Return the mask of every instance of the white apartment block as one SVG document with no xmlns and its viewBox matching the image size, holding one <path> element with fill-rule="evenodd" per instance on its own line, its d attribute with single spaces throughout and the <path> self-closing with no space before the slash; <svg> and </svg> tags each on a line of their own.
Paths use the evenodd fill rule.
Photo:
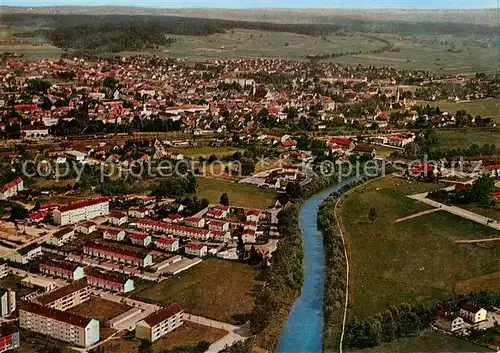
<svg viewBox="0 0 500 353">
<path fill-rule="evenodd" d="M 172 304 L 159 310 L 140 321 L 136 323 L 136 337 L 140 339 L 146 340 L 153 342 L 159 339 L 183 324 L 183 309 L 177 304 Z"/>
<path fill-rule="evenodd" d="M 81 347 L 87 348 L 99 341 L 100 336 L 99 321 L 89 318 L 82 317 L 71 313 L 52 309 L 52 308 L 30 302 L 21 302 L 19 312 L 19 324 L 21 328 L 48 336 Z"/>
<path fill-rule="evenodd" d="M 107 215 L 109 214 L 109 200 L 105 198 L 96 199 L 74 202 L 60 207 L 53 212 L 53 220 L 55 224 L 62 225 L 74 224 L 83 221 Z"/>
<path fill-rule="evenodd" d="M 38 303 L 56 310 L 65 311 L 80 304 L 90 300 L 90 288 L 85 278 L 72 282 L 70 285 L 59 288 L 35 299 Z"/>
</svg>

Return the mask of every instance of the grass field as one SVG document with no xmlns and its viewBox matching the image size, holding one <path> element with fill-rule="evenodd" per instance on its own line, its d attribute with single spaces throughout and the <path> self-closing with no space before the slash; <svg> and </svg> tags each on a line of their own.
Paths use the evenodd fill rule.
<svg viewBox="0 0 500 353">
<path fill-rule="evenodd" d="M 183 153 L 184 157 L 193 158 L 198 158 L 202 156 L 207 157 L 207 158 L 214 154 L 217 157 L 222 157 L 226 156 L 231 155 L 237 152 L 244 152 L 244 149 L 242 149 L 231 147 L 191 147 L 189 148 L 169 148 L 168 151 L 176 153 Z"/>
<path fill-rule="evenodd" d="M 157 341 L 152 346 L 153 353 L 159 353 L 167 350 L 171 350 L 175 347 L 184 346 L 196 346 L 199 342 L 204 341 L 212 344 L 227 334 L 227 331 L 190 322 L 184 321 L 183 325 L 170 333 L 165 337 Z M 138 339 L 119 339 L 117 340 L 112 340 L 105 343 L 102 346 L 107 353 L 120 353 L 137 352 L 140 344 Z"/>
<path fill-rule="evenodd" d="M 221 260 L 209 259 L 184 272 L 154 285 L 149 285 L 143 289 L 139 288 L 134 296 L 140 299 L 165 305 L 175 302 L 179 303 L 186 312 L 211 318 L 221 321 L 234 323 L 238 322 L 237 318 L 249 314 L 252 309 L 254 299 L 252 292 L 254 284 L 254 272 L 250 266 L 244 264 Z"/>
<path fill-rule="evenodd" d="M 376 150 L 376 155 L 379 156 L 383 156 L 388 157 L 393 153 L 399 151 L 398 149 L 388 147 L 384 146 L 375 146 Z"/>
<path fill-rule="evenodd" d="M 498 143 L 499 135 L 498 131 L 485 130 L 477 129 L 469 129 L 465 130 L 445 130 L 437 131 L 438 137 L 439 139 L 436 148 L 445 148 L 449 149 L 456 148 L 466 148 L 473 144 L 477 144 L 481 146 L 486 143 L 499 145 Z"/>
<path fill-rule="evenodd" d="M 367 188 L 349 196 L 342 206 L 343 221 L 348 234 L 351 265 L 354 277 L 351 295 L 351 315 L 361 319 L 382 311 L 393 305 L 404 303 L 428 303 L 452 295 L 456 282 L 497 271 L 500 266 L 500 248 L 455 245 L 454 240 L 459 239 L 499 236 L 495 230 L 444 212 L 438 212 L 422 216 L 398 223 L 393 223 L 396 219 L 428 209 L 427 205 L 408 199 L 405 195 L 422 192 L 441 187 L 442 185 L 413 182 L 411 183 L 391 177 L 369 183 Z M 376 207 L 378 218 L 372 223 L 367 218 L 370 207 Z"/>
<path fill-rule="evenodd" d="M 495 272 L 482 276 L 480 276 L 466 280 L 458 282 L 455 287 L 455 291 L 458 293 L 466 293 L 484 291 L 500 291 L 500 272 Z"/>
<path fill-rule="evenodd" d="M 275 197 L 275 193 L 269 190 L 255 187 L 253 186 L 228 182 L 223 180 L 203 178 L 197 178 L 198 185 L 197 194 L 199 198 L 207 198 L 212 203 L 218 203 L 221 194 L 225 192 L 228 194 L 230 204 L 236 206 L 265 208 L 274 204 Z"/>
<path fill-rule="evenodd" d="M 424 331 L 417 336 L 397 339 L 389 343 L 384 343 L 376 347 L 359 350 L 355 352 L 364 353 L 391 353 L 430 352 L 452 352 L 456 353 L 461 352 L 491 352 L 490 350 L 453 336 L 449 336 L 439 333 L 431 331 Z"/>
<path fill-rule="evenodd" d="M 69 312 L 82 316 L 89 317 L 93 318 L 103 323 L 125 312 L 131 308 L 131 307 L 125 304 L 113 302 L 99 297 L 92 296 L 90 301 L 88 301 L 70 309 Z"/>
<path fill-rule="evenodd" d="M 442 112 L 456 113 L 456 111 L 460 110 L 464 110 L 474 116 L 479 115 L 483 117 L 488 117 L 497 122 L 500 122 L 500 98 L 487 98 L 489 99 L 484 99 L 465 101 L 456 102 L 444 101 L 418 101 L 418 104 L 434 106 L 438 106 Z"/>
</svg>

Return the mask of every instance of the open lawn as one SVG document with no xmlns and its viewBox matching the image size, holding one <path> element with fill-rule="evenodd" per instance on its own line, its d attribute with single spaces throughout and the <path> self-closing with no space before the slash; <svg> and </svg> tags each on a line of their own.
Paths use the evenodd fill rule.
<svg viewBox="0 0 500 353">
<path fill-rule="evenodd" d="M 443 185 L 404 181 L 391 176 L 368 184 L 368 186 L 348 196 L 342 206 L 342 217 L 348 237 L 351 266 L 353 275 L 353 286 L 351 294 L 351 317 L 365 318 L 398 304 L 407 303 L 429 303 L 452 295 L 456 282 L 497 271 L 500 266 L 500 247 L 458 246 L 453 242 L 458 239 L 498 236 L 495 230 L 444 212 L 437 212 L 425 215 L 398 223 L 393 223 L 396 219 L 429 209 L 428 206 L 407 198 L 406 195 L 438 188 Z M 374 207 L 377 211 L 378 217 L 373 223 L 368 220 L 369 207 Z"/>
<path fill-rule="evenodd" d="M 376 347 L 359 350 L 355 352 L 364 353 L 399 353 L 422 352 L 476 352 L 492 352 L 487 349 L 462 339 L 452 336 L 446 335 L 432 331 L 424 331 L 417 336 L 397 339 L 389 343 L 384 343 Z"/>
<path fill-rule="evenodd" d="M 211 327 L 190 322 L 184 321 L 183 325 L 170 333 L 166 336 L 155 342 L 152 346 L 153 353 L 159 353 L 167 350 L 171 350 L 175 347 L 186 346 L 196 346 L 200 342 L 204 341 L 212 344 L 226 335 L 227 331 Z M 110 340 L 102 345 L 106 353 L 120 353 L 137 352 L 140 342 L 140 341 L 134 338 L 128 339 L 121 338 L 116 340 Z"/>
<path fill-rule="evenodd" d="M 167 305 L 173 302 L 177 302 L 189 313 L 206 317 L 225 322 L 238 323 L 238 319 L 250 313 L 252 309 L 254 298 L 252 293 L 255 273 L 251 267 L 245 264 L 221 260 L 209 259 L 178 275 L 153 285 L 149 285 L 143 289 L 137 291 L 134 295 L 137 299 Z"/>
<path fill-rule="evenodd" d="M 496 272 L 485 275 L 458 282 L 455 287 L 455 291 L 458 293 L 466 293 L 484 291 L 500 291 L 500 272 Z"/>
<path fill-rule="evenodd" d="M 113 302 L 99 297 L 92 296 L 90 301 L 88 301 L 70 309 L 69 312 L 82 316 L 89 317 L 97 320 L 103 323 L 125 312 L 131 308 L 131 307 L 125 304 Z"/>
<path fill-rule="evenodd" d="M 418 104 L 434 106 L 438 106 L 442 112 L 456 113 L 456 111 L 460 110 L 464 110 L 474 116 L 479 115 L 483 117 L 488 117 L 492 119 L 497 122 L 500 122 L 500 98 L 489 98 L 485 99 L 481 99 L 475 100 L 454 102 L 448 101 L 418 101 Z"/>
<path fill-rule="evenodd" d="M 180 153 L 184 155 L 184 157 L 190 158 L 209 157 L 214 154 L 217 157 L 222 157 L 226 156 L 231 155 L 237 152 L 244 152 L 244 150 L 242 149 L 231 147 L 211 147 L 205 146 L 207 147 L 200 147 L 178 148 L 169 148 L 168 151 L 175 153 Z"/>
<path fill-rule="evenodd" d="M 448 149 L 457 148 L 466 148 L 473 144 L 476 144 L 481 146 L 486 143 L 491 144 L 495 144 L 499 147 L 498 141 L 500 134 L 499 130 L 469 129 L 464 130 L 445 130 L 437 131 L 438 137 L 439 139 L 436 148 L 444 148 Z"/>
<path fill-rule="evenodd" d="M 379 156 L 389 157 L 392 153 L 399 151 L 401 150 L 393 148 L 392 148 L 384 146 L 379 146 L 377 145 L 373 147 L 377 148 L 376 149 L 376 155 Z"/>
<path fill-rule="evenodd" d="M 207 198 L 212 203 L 218 203 L 221 194 L 225 192 L 228 194 L 230 204 L 235 206 L 248 207 L 266 208 L 273 205 L 275 201 L 275 194 L 273 191 L 248 185 L 228 182 L 218 179 L 211 179 L 199 177 L 197 179 L 198 185 L 197 194 L 199 198 Z"/>
</svg>

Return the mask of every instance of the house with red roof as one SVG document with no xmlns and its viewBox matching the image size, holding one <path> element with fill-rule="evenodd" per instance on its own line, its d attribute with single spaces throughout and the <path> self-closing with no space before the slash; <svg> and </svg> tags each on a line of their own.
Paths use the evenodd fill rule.
<svg viewBox="0 0 500 353">
<path fill-rule="evenodd" d="M 255 243 L 256 241 L 256 231 L 252 229 L 248 228 L 243 230 L 242 237 L 243 241 L 245 244 L 250 243 Z"/>
<path fill-rule="evenodd" d="M 228 231 L 229 229 L 229 223 L 224 221 L 214 220 L 210 220 L 208 224 L 209 230 L 214 231 L 214 230 L 221 231 Z"/>
<path fill-rule="evenodd" d="M 186 237 L 193 238 L 201 240 L 208 240 L 210 237 L 210 231 L 205 229 L 193 228 L 165 222 L 145 219 L 142 219 L 137 222 L 137 228 L 145 230 L 158 231 L 163 233 L 182 237 Z"/>
<path fill-rule="evenodd" d="M 11 197 L 16 196 L 19 192 L 24 190 L 24 183 L 22 178 L 18 177 L 12 181 L 6 184 L 1 188 L 0 197 L 1 200 L 6 200 Z"/>
<path fill-rule="evenodd" d="M 199 257 L 203 257 L 207 254 L 208 250 L 207 246 L 201 243 L 197 242 L 190 242 L 185 245 L 185 252 L 186 254 L 195 256 Z"/>
<path fill-rule="evenodd" d="M 55 224 L 62 225 L 74 224 L 85 220 L 89 220 L 98 217 L 109 215 L 109 200 L 106 198 L 96 198 L 98 199 L 93 199 L 74 202 L 61 206 L 53 212 L 53 220 Z"/>
<path fill-rule="evenodd" d="M 246 220 L 248 222 L 258 222 L 261 215 L 261 211 L 256 209 L 250 209 L 245 212 Z"/>
<path fill-rule="evenodd" d="M 205 220 L 204 218 L 191 216 L 184 219 L 184 225 L 188 226 L 189 227 L 201 228 L 205 227 Z"/>
<path fill-rule="evenodd" d="M 128 235 L 129 238 L 133 244 L 142 246 L 146 247 L 147 246 L 151 243 L 152 239 L 150 235 L 146 233 L 141 233 L 135 232 Z"/>
<path fill-rule="evenodd" d="M 90 243 L 92 244 L 85 245 L 83 249 L 83 253 L 87 255 L 92 256 L 99 257 L 107 260 L 125 263 L 134 265 L 142 267 L 147 267 L 152 265 L 152 256 L 148 253 L 143 253 L 135 252 L 130 250 L 122 249 L 111 247 L 101 244 L 95 243 Z"/>
<path fill-rule="evenodd" d="M 103 238 L 107 240 L 118 241 L 123 241 L 125 238 L 125 231 L 124 229 L 110 228 L 103 231 Z"/>
<path fill-rule="evenodd" d="M 212 234 L 212 239 L 217 242 L 226 242 L 232 239 L 229 231 L 226 231 L 214 230 L 210 233 Z"/>
<path fill-rule="evenodd" d="M 163 249 L 167 251 L 174 252 L 178 251 L 179 247 L 179 240 L 178 238 L 168 237 L 160 237 L 155 239 L 155 244 L 158 248 Z"/>
</svg>

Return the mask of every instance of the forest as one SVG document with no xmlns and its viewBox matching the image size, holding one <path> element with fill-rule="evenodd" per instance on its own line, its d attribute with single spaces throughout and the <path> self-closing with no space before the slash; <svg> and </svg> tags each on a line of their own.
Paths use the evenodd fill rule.
<svg viewBox="0 0 500 353">
<path fill-rule="evenodd" d="M 4 13 L 2 17 L 2 24 L 8 26 L 30 27 L 31 31 L 16 34 L 22 37 L 40 37 L 65 50 L 73 49 L 86 54 L 116 53 L 122 51 L 138 51 L 171 45 L 176 40 L 171 36 L 180 35 L 205 36 L 237 28 L 253 30 L 296 33 L 302 35 L 319 36 L 346 31 L 354 31 L 368 34 L 381 33 L 388 33 L 402 35 L 418 35 L 423 34 L 444 35 L 448 34 L 457 35 L 466 34 L 492 37 L 496 35 L 496 28 L 487 25 L 446 22 L 415 22 L 391 20 L 364 20 L 341 18 L 329 23 L 279 23 L 248 21 L 240 21 L 172 16 L 134 15 L 64 15 L 56 14 L 50 15 L 19 13 Z M 393 48 L 388 46 L 384 51 Z"/>
</svg>

